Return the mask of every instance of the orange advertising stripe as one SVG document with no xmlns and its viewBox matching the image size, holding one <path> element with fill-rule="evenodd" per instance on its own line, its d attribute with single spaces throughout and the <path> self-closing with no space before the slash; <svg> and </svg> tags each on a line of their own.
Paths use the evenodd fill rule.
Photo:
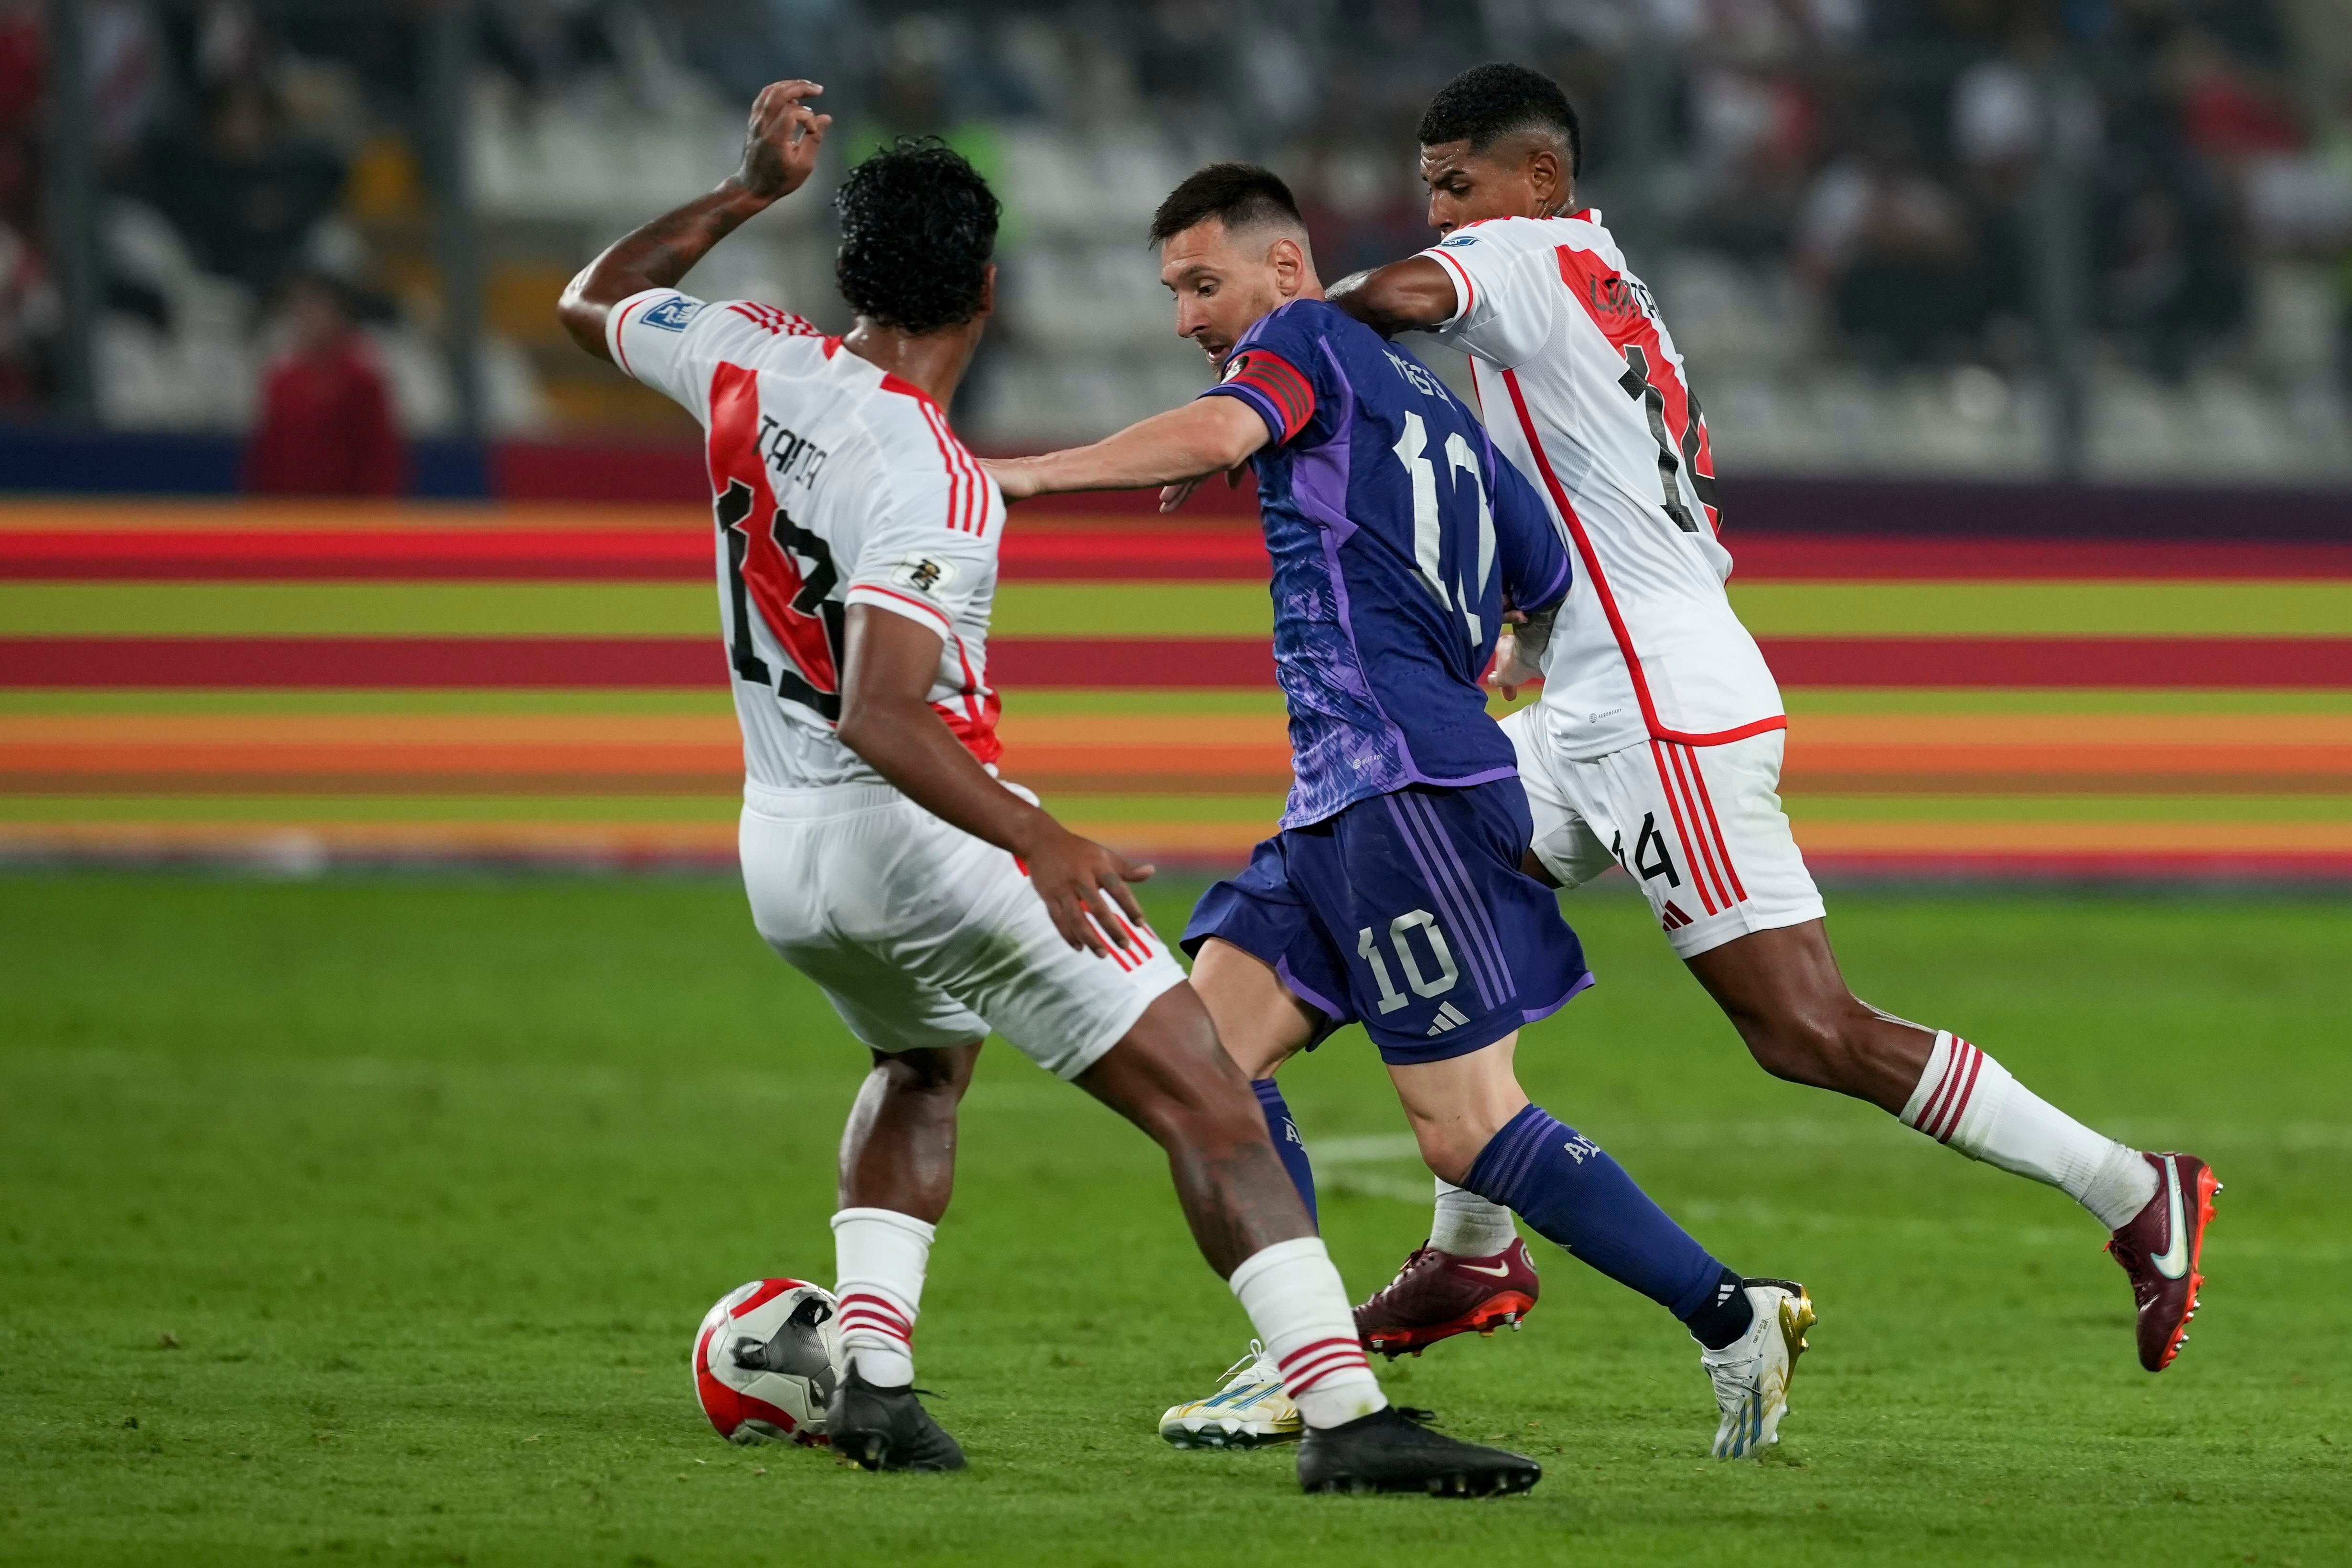
<svg viewBox="0 0 2352 1568">
<path fill-rule="evenodd" d="M 287 775 L 415 777 L 445 773 L 585 773 L 607 776 L 740 773 L 740 744 L 733 720 L 724 715 L 558 715 L 484 713 L 377 715 L 260 714 L 0 715 L 0 777 L 22 786 L 27 775 Z M 1288 746 L 1280 715 L 1129 715 L 1007 718 L 1008 774 L 1070 782 L 1117 777 L 1163 787 L 1170 780 L 1216 780 L 1280 789 L 1288 783 Z"/>
<path fill-rule="evenodd" d="M 550 857 L 628 862 L 681 859 L 730 865 L 736 861 L 738 828 L 734 822 L 304 822 L 290 814 L 288 821 L 265 825 L 150 821 L 0 824 L 0 855 L 95 854 L 124 857 L 244 856 L 298 860 L 310 857 L 446 858 Z M 1088 822 L 1079 818 L 1069 826 L 1121 849 L 1238 862 L 1263 833 L 1250 826 L 1207 823 Z"/>
<path fill-rule="evenodd" d="M 1843 714 L 1803 716 L 1791 723 L 1784 780 L 1790 789 L 1946 787 L 2063 781 L 2080 784 L 2174 779 L 2183 783 L 2275 780 L 2352 786 L 2352 714 L 2200 714 L 2187 719 L 2160 714 Z"/>
</svg>

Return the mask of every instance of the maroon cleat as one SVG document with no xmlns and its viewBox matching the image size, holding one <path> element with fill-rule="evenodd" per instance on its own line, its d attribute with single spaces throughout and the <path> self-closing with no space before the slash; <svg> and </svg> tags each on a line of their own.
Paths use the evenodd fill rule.
<svg viewBox="0 0 2352 1568">
<path fill-rule="evenodd" d="M 2135 1218 L 2114 1233 L 2106 1247 L 2130 1278 L 2137 1307 L 2137 1337 L 2140 1363 L 2152 1373 L 2168 1367 L 2186 1340 L 2189 1321 L 2196 1315 L 2203 1277 L 2200 1270 L 2202 1240 L 2214 1214 L 2213 1197 L 2223 1189 L 2206 1163 L 2189 1153 L 2143 1153 L 2158 1173 L 2158 1192 Z"/>
<path fill-rule="evenodd" d="M 1490 1337 L 1498 1324 L 1517 1330 L 1538 1300 L 1540 1283 L 1524 1241 L 1516 1238 L 1508 1247 L 1488 1258 L 1458 1257 L 1424 1246 L 1412 1252 L 1392 1281 L 1354 1310 L 1356 1326 L 1366 1347 L 1391 1357 L 1409 1352 L 1417 1355 L 1429 1344 L 1470 1331 Z"/>
</svg>

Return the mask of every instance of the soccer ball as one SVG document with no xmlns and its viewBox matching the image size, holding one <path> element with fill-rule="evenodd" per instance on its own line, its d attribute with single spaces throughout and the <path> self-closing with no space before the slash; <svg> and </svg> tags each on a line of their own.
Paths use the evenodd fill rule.
<svg viewBox="0 0 2352 1568">
<path fill-rule="evenodd" d="M 720 1436 L 743 1446 L 766 1441 L 824 1446 L 826 1403 L 835 1384 L 840 1353 L 835 1298 L 825 1289 L 800 1279 L 753 1279 L 731 1290 L 709 1310 L 698 1332 L 692 1354 L 696 1390 L 702 1411 Z"/>
</svg>

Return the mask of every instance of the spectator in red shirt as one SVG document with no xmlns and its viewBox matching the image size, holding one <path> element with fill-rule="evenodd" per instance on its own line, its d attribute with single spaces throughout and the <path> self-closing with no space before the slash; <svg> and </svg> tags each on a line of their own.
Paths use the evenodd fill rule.
<svg viewBox="0 0 2352 1568">
<path fill-rule="evenodd" d="M 287 307 L 294 335 L 288 350 L 266 373 L 260 421 L 247 458 L 246 489 L 258 494 L 388 496 L 401 491 L 406 456 L 394 422 L 386 384 L 365 340 L 354 326 L 341 289 L 325 278 L 307 277 L 295 283 Z"/>
</svg>

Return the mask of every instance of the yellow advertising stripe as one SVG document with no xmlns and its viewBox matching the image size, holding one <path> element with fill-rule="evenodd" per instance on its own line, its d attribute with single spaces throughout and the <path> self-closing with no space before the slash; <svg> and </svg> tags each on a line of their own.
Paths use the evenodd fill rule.
<svg viewBox="0 0 2352 1568">
<path fill-rule="evenodd" d="M 0 635 L 22 637 L 200 637 L 718 636 L 719 614 L 715 593 L 708 584 L 467 582 L 339 583 L 0 583 Z"/>
<path fill-rule="evenodd" d="M 716 595 L 701 583 L 307 582 L 0 583 L 0 636 L 715 636 Z M 1734 601 L 1751 630 L 1767 637 L 2352 637 L 2352 583 L 2277 582 L 1764 584 L 1735 591 Z M 1018 582 L 1001 586 L 995 602 L 994 632 L 1010 637 L 1266 638 L 1273 612 L 1265 586 L 1255 582 Z"/>
</svg>

